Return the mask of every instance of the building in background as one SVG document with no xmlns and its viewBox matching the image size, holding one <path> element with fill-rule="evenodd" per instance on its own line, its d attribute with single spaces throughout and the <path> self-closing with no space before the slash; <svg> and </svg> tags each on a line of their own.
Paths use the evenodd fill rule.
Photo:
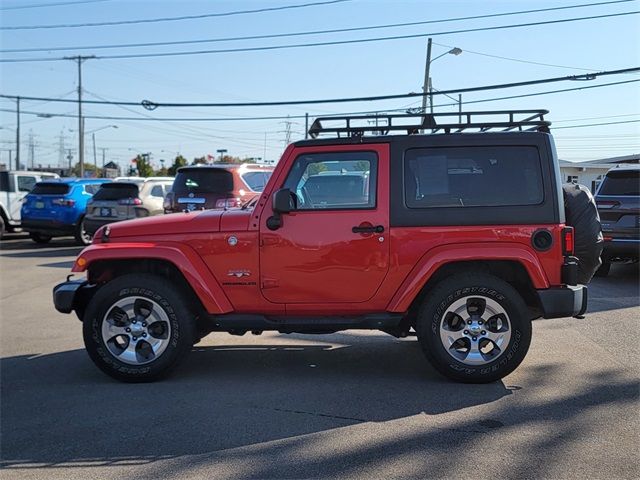
<svg viewBox="0 0 640 480">
<path fill-rule="evenodd" d="M 594 194 L 607 171 L 619 164 L 636 164 L 640 163 L 640 154 L 633 154 L 624 156 L 601 159 L 582 162 L 571 162 L 564 160 L 560 160 L 559 163 L 563 182 L 570 183 L 578 183 L 587 186 Z"/>
</svg>

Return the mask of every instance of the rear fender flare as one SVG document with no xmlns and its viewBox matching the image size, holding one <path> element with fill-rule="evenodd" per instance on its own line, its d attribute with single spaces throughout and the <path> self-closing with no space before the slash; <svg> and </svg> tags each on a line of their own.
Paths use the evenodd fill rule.
<svg viewBox="0 0 640 480">
<path fill-rule="evenodd" d="M 152 259 L 170 262 L 180 271 L 209 314 L 221 314 L 233 312 L 233 307 L 223 291 L 219 283 L 201 258 L 193 249 L 186 245 L 173 242 L 136 242 L 126 243 L 117 243 L 93 244 L 83 250 L 76 260 L 72 268 L 72 272 L 85 272 L 95 261 L 123 260 Z"/>
<path fill-rule="evenodd" d="M 527 272 L 534 288 L 539 289 L 549 288 L 549 282 L 535 254 L 527 247 L 518 243 L 463 243 L 465 244 L 446 245 L 433 248 L 425 253 L 407 276 L 392 298 L 387 308 L 389 312 L 405 312 L 430 278 L 443 266 L 450 263 L 468 261 L 514 261 L 520 263 Z"/>
</svg>

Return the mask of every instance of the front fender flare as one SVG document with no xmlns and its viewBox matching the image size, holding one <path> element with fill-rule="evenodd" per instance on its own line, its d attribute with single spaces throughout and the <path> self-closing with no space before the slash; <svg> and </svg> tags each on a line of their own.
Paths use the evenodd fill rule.
<svg viewBox="0 0 640 480">
<path fill-rule="evenodd" d="M 518 243 L 465 243 L 463 244 L 449 245 L 436 247 L 426 252 L 417 263 L 405 279 L 392 298 L 387 308 L 389 312 L 404 312 L 408 310 L 411 304 L 427 282 L 439 268 L 449 263 L 464 261 L 514 261 L 520 263 L 526 270 L 535 289 L 544 289 L 549 288 L 549 283 L 536 255 L 527 247 Z"/>
<path fill-rule="evenodd" d="M 221 314 L 233 312 L 233 307 L 216 279 L 199 255 L 189 246 L 175 242 L 124 242 L 118 243 L 92 244 L 83 250 L 77 258 L 72 268 L 72 272 L 85 272 L 95 261 L 151 259 L 166 261 L 174 265 L 184 276 L 186 280 L 202 303 L 207 312 L 211 314 Z"/>
</svg>

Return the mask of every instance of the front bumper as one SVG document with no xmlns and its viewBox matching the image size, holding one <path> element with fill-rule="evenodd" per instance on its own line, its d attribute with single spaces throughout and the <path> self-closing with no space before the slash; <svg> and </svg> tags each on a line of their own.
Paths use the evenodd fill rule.
<svg viewBox="0 0 640 480">
<path fill-rule="evenodd" d="M 567 286 L 551 288 L 537 291 L 538 298 L 543 312 L 543 318 L 549 319 L 553 318 L 574 317 L 583 315 L 587 311 L 588 295 L 588 288 L 584 285 L 567 285 Z"/>
<path fill-rule="evenodd" d="M 85 280 L 69 280 L 55 286 L 53 290 L 53 300 L 56 310 L 62 313 L 70 313 L 75 310 L 77 316 L 82 321 L 85 309 L 88 303 L 97 289 L 96 285 L 91 285 Z"/>
</svg>

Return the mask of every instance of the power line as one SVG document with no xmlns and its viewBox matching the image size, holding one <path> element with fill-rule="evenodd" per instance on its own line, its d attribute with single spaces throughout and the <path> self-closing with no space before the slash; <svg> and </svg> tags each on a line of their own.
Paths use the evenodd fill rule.
<svg viewBox="0 0 640 480">
<path fill-rule="evenodd" d="M 21 5 L 17 6 L 4 6 L 0 7 L 1 12 L 2 11 L 19 10 L 23 9 L 44 8 L 58 6 L 64 6 L 85 4 L 94 3 L 107 2 L 112 0 L 82 0 L 78 1 L 72 1 L 62 2 L 43 4 Z"/>
<path fill-rule="evenodd" d="M 411 93 L 356 97 L 333 98 L 327 99 L 297 100 L 225 103 L 221 102 L 211 103 L 190 103 L 156 102 L 145 100 L 141 102 L 121 101 L 86 100 L 82 103 L 102 105 L 142 106 L 148 110 L 153 110 L 159 107 L 171 107 L 175 108 L 182 107 L 249 107 L 307 105 L 334 103 L 367 102 L 374 101 L 421 97 L 425 94 L 412 92 Z M 445 90 L 433 92 L 433 95 L 444 95 L 456 93 L 467 93 L 480 91 L 504 89 L 565 81 L 571 81 L 592 80 L 598 77 L 603 76 L 631 73 L 640 71 L 640 67 L 632 67 L 630 68 L 584 74 L 507 83 Z M 21 99 L 29 101 L 47 101 L 65 103 L 75 103 L 74 100 L 67 99 L 39 97 L 20 96 Z M 17 98 L 17 96 L 0 94 L 0 98 Z"/>
<path fill-rule="evenodd" d="M 616 0 L 603 2 L 548 8 L 491 14 L 433 20 L 357 27 L 286 33 L 206 39 L 174 41 L 116 44 L 86 46 L 46 47 L 0 50 L 1 53 L 16 53 L 75 50 L 90 50 L 120 48 L 132 48 L 166 46 L 212 43 L 251 40 L 258 40 L 302 36 L 340 33 L 423 25 L 498 17 L 580 8 L 619 3 L 624 3 L 636 0 Z"/>
<path fill-rule="evenodd" d="M 305 119 L 304 115 L 237 117 L 224 117 L 216 118 L 194 117 L 187 118 L 165 117 L 149 117 L 151 116 L 140 117 L 104 116 L 88 115 L 83 117 L 88 119 L 109 120 L 132 121 L 166 121 L 195 122 L 254 121 L 273 120 L 296 119 Z M 506 97 L 497 97 L 464 102 L 465 104 L 482 103 L 535 96 L 574 91 L 626 84 L 640 82 L 640 79 L 631 80 L 563 89 L 525 94 Z M 48 113 L 28 111 L 22 111 L 22 114 L 51 117 L 76 118 L 77 116 L 69 113 L 65 114 Z M 383 113 L 380 109 L 376 110 L 337 113 L 331 115 L 353 115 Z M 450 103 L 433 106 L 439 108 L 457 105 L 457 103 Z M 384 112 L 391 112 L 406 111 L 406 108 L 385 110 Z M 0 108 L 1 112 L 14 112 L 14 110 Z M 575 121 L 573 120 L 562 120 L 557 122 Z M 603 117 L 606 118 L 615 118 L 613 117 Z"/>
<path fill-rule="evenodd" d="M 328 0 L 322 1 L 291 5 L 286 6 L 270 7 L 261 8 L 257 9 L 205 14 L 180 16 L 176 17 L 168 17 L 145 19 L 114 21 L 72 24 L 38 25 L 26 25 L 20 26 L 0 27 L 0 30 L 23 30 L 46 29 L 93 27 L 122 25 L 141 24 L 165 22 L 224 17 L 249 14 L 261 13 L 294 9 L 349 2 L 353 0 Z M 620 0 L 623 1 L 634 1 L 632 0 Z"/>
<path fill-rule="evenodd" d="M 295 48 L 301 48 L 342 45 L 418 38 L 484 31 L 489 31 L 545 25 L 616 17 L 639 14 L 640 10 L 621 13 L 582 17 L 507 25 L 475 28 L 418 34 L 368 38 L 364 39 L 335 41 L 269 46 L 192 51 L 167 52 L 111 55 L 95 56 L 99 59 L 118 59 L 151 58 L 178 56 L 245 52 L 279 50 Z M 0 59 L 0 62 L 7 63 L 30 62 L 45 62 L 61 60 L 61 58 L 45 58 Z"/>
<path fill-rule="evenodd" d="M 577 125 L 568 126 L 554 127 L 554 130 L 561 129 L 580 128 L 584 127 L 599 126 L 612 125 L 623 124 L 636 123 L 640 122 L 640 120 L 629 120 L 627 121 L 607 122 L 601 123 L 597 123 Z"/>
<path fill-rule="evenodd" d="M 552 64 L 526 60 L 509 57 L 502 56 L 480 52 L 474 51 L 464 48 L 463 50 L 465 54 L 468 53 L 481 56 L 511 61 L 522 63 L 535 65 L 569 69 L 576 70 L 589 71 L 593 71 L 598 70 L 591 68 L 589 69 L 585 68 L 573 67 L 564 65 Z M 432 44 L 447 48 L 453 48 L 455 47 L 434 42 Z"/>
</svg>

